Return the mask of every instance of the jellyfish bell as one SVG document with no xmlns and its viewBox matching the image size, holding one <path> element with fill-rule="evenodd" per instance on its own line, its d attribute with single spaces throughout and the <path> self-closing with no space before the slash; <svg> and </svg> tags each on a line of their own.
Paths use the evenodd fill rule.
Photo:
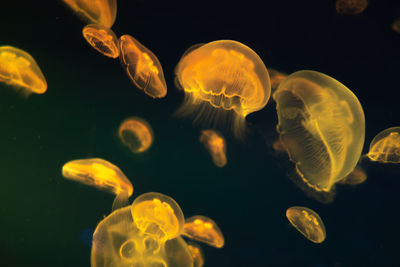
<svg viewBox="0 0 400 267">
<path fill-rule="evenodd" d="M 118 40 L 114 32 L 110 29 L 102 25 L 98 24 L 91 24 L 84 27 L 82 31 L 82 34 L 86 41 L 95 49 L 102 54 L 108 57 L 113 58 L 118 58 L 119 56 Z"/>
<path fill-rule="evenodd" d="M 383 163 L 400 163 L 400 127 L 392 127 L 378 133 L 371 142 L 368 154 L 366 155 L 371 161 L 375 161 Z"/>
<path fill-rule="evenodd" d="M 400 17 L 399 17 L 395 19 L 394 20 L 392 23 L 392 30 L 397 33 L 400 33 Z"/>
<path fill-rule="evenodd" d="M 217 248 L 221 248 L 224 246 L 225 242 L 222 232 L 216 223 L 211 219 L 205 216 L 197 215 L 186 219 L 185 222 L 182 234 L 183 235 L 189 238 L 209 245 Z"/>
<path fill-rule="evenodd" d="M 276 90 L 279 85 L 288 75 L 288 74 L 280 72 L 274 69 L 270 68 L 268 69 L 269 73 L 271 82 L 271 90 L 274 91 Z"/>
<path fill-rule="evenodd" d="M 199 139 L 200 141 L 205 147 L 209 152 L 215 165 L 220 168 L 224 167 L 227 163 L 226 152 L 226 142 L 224 138 L 221 134 L 214 130 L 210 129 L 202 131 Z"/>
<path fill-rule="evenodd" d="M 338 14 L 345 15 L 357 15 L 363 12 L 368 6 L 368 0 L 336 0 L 335 7 Z"/>
<path fill-rule="evenodd" d="M 146 151 L 152 145 L 154 136 L 153 131 L 149 123 L 142 119 L 137 117 L 129 117 L 122 122 L 119 128 L 118 133 L 120 139 L 122 143 L 126 146 L 134 153 L 140 153 Z"/>
<path fill-rule="evenodd" d="M 193 267 L 200 267 L 204 266 L 204 264 L 205 260 L 203 251 L 201 247 L 197 244 L 193 242 L 187 242 L 187 244 L 194 262 L 194 263 Z"/>
<path fill-rule="evenodd" d="M 338 184 L 353 185 L 357 185 L 361 184 L 365 182 L 367 178 L 367 175 L 365 171 L 361 166 L 357 165 L 353 171 L 348 175 L 338 182 Z"/>
</svg>

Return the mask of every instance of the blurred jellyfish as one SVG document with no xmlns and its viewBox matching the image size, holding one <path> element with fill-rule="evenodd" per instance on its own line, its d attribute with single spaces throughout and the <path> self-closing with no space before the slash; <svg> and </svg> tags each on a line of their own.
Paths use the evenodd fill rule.
<svg viewBox="0 0 400 267">
<path fill-rule="evenodd" d="M 396 33 L 400 33 L 400 17 L 398 18 L 397 18 L 393 21 L 392 26 L 392 30 L 396 32 Z"/>
<path fill-rule="evenodd" d="M 47 83 L 45 78 L 42 72 L 36 62 L 31 55 L 24 51 L 20 49 L 14 47 L 8 46 L 0 46 L 0 82 L 3 82 L 16 88 L 21 88 L 23 93 L 27 95 L 31 93 L 42 94 L 46 92 L 47 88 Z"/>
<path fill-rule="evenodd" d="M 338 182 L 340 184 L 353 185 L 357 185 L 362 183 L 366 181 L 367 176 L 366 172 L 360 167 L 362 166 L 357 165 L 353 171 L 347 176 Z"/>
<path fill-rule="evenodd" d="M 400 127 L 393 127 L 385 130 L 376 135 L 372 141 L 370 145 L 369 151 L 366 156 L 372 161 L 376 161 L 384 163 L 400 163 Z"/>
<path fill-rule="evenodd" d="M 88 43 L 99 52 L 104 55 L 108 57 L 114 58 L 118 58 L 119 56 L 118 40 L 114 32 L 110 29 L 104 26 L 97 24 L 91 24 L 84 27 L 82 31 L 83 36 Z"/>
<path fill-rule="evenodd" d="M 122 65 L 130 79 L 139 89 L 144 91 L 148 95 L 154 98 L 162 98 L 166 96 L 167 92 L 167 88 L 162 67 L 157 57 L 147 48 L 130 35 L 122 35 L 119 41 L 121 66 Z"/>
<path fill-rule="evenodd" d="M 272 147 L 274 151 L 278 152 L 282 152 L 286 151 L 284 146 L 280 139 L 275 140 L 272 144 Z"/>
<path fill-rule="evenodd" d="M 151 145 L 153 141 L 153 132 L 151 127 L 145 120 L 135 117 L 131 117 L 124 120 L 121 124 L 119 128 L 119 136 L 123 144 L 129 148 L 133 153 L 138 153 L 146 151 Z"/>
<path fill-rule="evenodd" d="M 80 159 L 67 162 L 62 168 L 62 174 L 65 178 L 73 180 L 81 183 L 86 184 L 116 195 L 113 205 L 113 210 L 120 208 L 128 204 L 128 201 L 133 192 L 133 187 L 130 181 L 118 167 L 105 160 L 98 158 L 93 158 L 91 159 Z"/>
<path fill-rule="evenodd" d="M 357 15 L 361 13 L 366 9 L 368 5 L 368 1 L 366 0 L 336 0 L 336 4 L 335 5 L 337 13 L 344 15 Z"/>
<path fill-rule="evenodd" d="M 202 267 L 204 264 L 204 255 L 202 250 L 200 246 L 197 244 L 193 242 L 187 242 L 187 244 L 194 262 L 193 267 Z"/>
<path fill-rule="evenodd" d="M 268 69 L 269 73 L 271 82 L 271 90 L 274 91 L 279 85 L 288 75 L 284 73 L 282 73 L 274 69 L 270 68 Z"/>
<path fill-rule="evenodd" d="M 202 242 L 211 246 L 218 248 L 222 248 L 225 242 L 224 237 L 220 229 L 216 223 L 211 219 L 207 217 L 198 215 L 197 216 L 193 216 L 185 220 L 185 222 L 182 234 L 183 235 L 191 239 Z"/>
<path fill-rule="evenodd" d="M 227 164 L 226 151 L 226 142 L 223 136 L 215 131 L 213 130 L 202 130 L 200 138 L 200 142 L 203 143 L 206 148 L 209 152 L 215 165 L 218 167 L 223 167 Z"/>
<path fill-rule="evenodd" d="M 207 124 L 213 123 L 216 126 L 230 126 L 233 130 L 235 136 L 240 137 L 244 135 L 245 129 L 245 117 L 249 114 L 263 108 L 267 103 L 269 99 L 271 91 L 270 78 L 266 67 L 258 55 L 252 50 L 244 44 L 230 40 L 220 40 L 201 45 L 193 46 L 186 51 L 179 62 L 175 70 L 177 87 L 185 91 L 185 99 L 183 104 L 177 113 L 185 116 L 190 115 L 195 115 L 195 120 Z"/>
<path fill-rule="evenodd" d="M 294 227 L 309 240 L 315 243 L 321 243 L 325 240 L 326 236 L 326 231 L 323 222 L 317 213 L 310 209 L 305 207 L 292 207 L 286 210 L 286 216 L 287 218 Z"/>
<path fill-rule="evenodd" d="M 273 97 L 276 102 L 279 122 L 277 126 L 281 141 L 288 153 L 291 160 L 295 163 L 296 171 L 306 185 L 315 190 L 329 192 L 334 184 L 348 175 L 355 167 L 360 157 L 364 142 L 365 130 L 365 122 L 363 110 L 356 96 L 346 87 L 336 80 L 324 74 L 314 71 L 299 71 L 290 75 L 280 84 Z"/>
</svg>

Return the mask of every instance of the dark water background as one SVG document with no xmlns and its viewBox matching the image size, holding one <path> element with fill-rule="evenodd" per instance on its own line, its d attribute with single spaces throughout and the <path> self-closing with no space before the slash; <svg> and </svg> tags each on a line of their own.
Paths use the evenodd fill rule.
<svg viewBox="0 0 400 267">
<path fill-rule="evenodd" d="M 248 116 L 249 135 L 243 143 L 228 138 L 228 165 L 222 169 L 216 168 L 198 140 L 200 128 L 192 125 L 191 120 L 172 117 L 184 97 L 174 86 L 174 68 L 183 52 L 191 45 L 221 39 L 233 39 L 248 45 L 259 54 L 267 66 L 289 73 L 304 69 L 316 70 L 334 77 L 354 91 L 364 108 L 366 119 L 366 153 L 370 141 L 381 130 L 400 124 L 399 104 L 400 76 L 400 36 L 390 29 L 394 18 L 400 16 L 400 1 L 385 1 L 371 0 L 368 9 L 357 17 L 336 15 L 333 1 L 245 1 L 238 5 L 229 1 L 119 1 L 117 18 L 113 28 L 117 35 L 130 34 L 154 52 L 162 64 L 168 87 L 168 96 L 160 100 L 153 100 L 134 87 L 122 69 L 118 61 L 101 56 L 86 43 L 81 34 L 83 23 L 58 1 L 20 1 L 6 0 L 1 2 L 0 31 L 0 45 L 12 45 L 27 51 L 36 59 L 48 82 L 48 91 L 43 95 L 33 95 L 26 99 L 7 86 L 0 84 L 0 266 L 90 266 L 90 236 L 97 223 L 110 212 L 113 196 L 83 185 L 64 180 L 61 175 L 61 166 L 69 160 L 90 157 L 101 157 L 119 166 L 135 186 L 134 197 L 145 192 L 157 191 L 171 196 L 179 203 L 186 217 L 198 214 L 209 216 L 218 223 L 226 238 L 226 246 L 220 250 L 203 245 L 207 266 L 399 266 L 400 210 L 399 205 L 400 167 L 375 164 L 367 166 L 368 180 L 358 187 L 337 187 L 335 201 L 330 204 L 322 204 L 306 196 L 287 176 L 287 171 L 271 149 L 271 144 L 276 138 L 275 127 L 277 120 L 274 103 L 270 102 L 263 110 Z M 147 120 L 154 128 L 155 142 L 148 152 L 133 156 L 117 139 L 117 126 L 127 116 L 138 116 Z M 284 213 L 289 206 L 306 206 L 318 212 L 326 224 L 327 240 L 319 245 L 311 243 L 289 225 Z"/>
</svg>

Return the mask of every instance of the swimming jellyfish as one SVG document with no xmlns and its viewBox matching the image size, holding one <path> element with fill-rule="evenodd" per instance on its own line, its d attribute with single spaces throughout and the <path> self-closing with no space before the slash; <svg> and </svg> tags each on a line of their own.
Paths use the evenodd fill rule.
<svg viewBox="0 0 400 267">
<path fill-rule="evenodd" d="M 133 187 L 130 181 L 118 167 L 107 161 L 99 158 L 93 158 L 89 159 L 79 159 L 70 161 L 63 165 L 62 170 L 62 174 L 65 178 L 73 180 L 81 183 L 86 184 L 116 195 L 113 205 L 113 210 L 117 209 L 127 204 L 129 199 L 133 192 Z"/>
<path fill-rule="evenodd" d="M 45 78 L 42 72 L 36 62 L 31 55 L 24 51 L 20 49 L 14 47 L 8 46 L 0 46 L 0 81 L 17 88 L 22 88 L 26 94 L 32 93 L 41 94 L 45 93 L 47 89 L 47 83 Z"/>
<path fill-rule="evenodd" d="M 279 85 L 288 75 L 284 73 L 282 73 L 274 69 L 270 68 L 268 69 L 269 73 L 271 82 L 271 90 L 275 90 Z"/>
<path fill-rule="evenodd" d="M 201 45 L 193 46 L 186 51 L 180 60 L 175 70 L 177 87 L 184 90 L 185 96 L 184 103 L 177 112 L 178 114 L 195 116 L 195 121 L 213 123 L 220 126 L 230 126 L 233 130 L 235 136 L 240 137 L 244 136 L 245 126 L 245 117 L 249 114 L 263 108 L 267 103 L 269 99 L 271 91 L 271 86 L 268 71 L 260 57 L 251 49 L 245 45 L 236 41 L 230 40 L 220 40 Z M 222 124 L 232 121 L 229 125 Z"/>
<path fill-rule="evenodd" d="M 353 171 L 347 176 L 338 182 L 340 184 L 353 185 L 357 185 L 362 183 L 366 181 L 367 176 L 366 172 L 360 167 L 362 166 L 357 165 Z"/>
<path fill-rule="evenodd" d="M 148 95 L 154 98 L 162 98 L 166 96 L 167 92 L 167 88 L 162 67 L 157 57 L 147 48 L 130 35 L 122 35 L 119 41 L 121 66 L 122 65 L 130 79 L 139 89 L 144 91 Z"/>
<path fill-rule="evenodd" d="M 118 58 L 119 56 L 118 40 L 114 32 L 110 29 L 102 25 L 96 24 L 91 24 L 84 27 L 82 31 L 83 36 L 88 43 L 99 52 L 104 55 L 108 57 L 114 58 Z"/>
<path fill-rule="evenodd" d="M 215 165 L 218 167 L 223 167 L 227 164 L 226 151 L 226 142 L 223 136 L 215 131 L 213 130 L 202 130 L 200 138 L 200 142 L 203 143 L 206 148 L 209 152 Z"/>
<path fill-rule="evenodd" d="M 129 148 L 133 153 L 138 153 L 146 151 L 151 145 L 153 141 L 153 132 L 151 126 L 144 120 L 140 118 L 136 117 L 129 117 L 123 121 L 119 127 L 118 133 L 121 140 L 123 144 Z"/>
<path fill-rule="evenodd" d="M 396 32 L 396 33 L 400 33 L 400 17 L 398 18 L 397 18 L 393 21 L 392 26 L 392 30 Z"/>
<path fill-rule="evenodd" d="M 220 229 L 216 223 L 211 219 L 205 216 L 197 215 L 198 216 L 193 216 L 185 220 L 185 222 L 182 234 L 183 235 L 191 239 L 202 242 L 211 246 L 218 248 L 222 248 L 225 242 L 224 237 Z"/>
<path fill-rule="evenodd" d="M 326 231 L 323 222 L 317 213 L 310 209 L 305 207 L 292 207 L 286 210 L 286 216 L 287 218 L 294 227 L 309 240 L 315 243 L 321 243 L 325 240 L 326 236 Z"/>
<path fill-rule="evenodd" d="M 369 151 L 366 156 L 372 161 L 376 161 L 384 163 L 400 163 L 400 127 L 392 127 L 384 130 L 374 137 L 370 145 Z"/>
<path fill-rule="evenodd" d="M 204 256 L 203 252 L 201 248 L 198 244 L 191 242 L 187 242 L 187 245 L 189 249 L 194 262 L 193 267 L 202 267 L 204 264 Z"/>
<path fill-rule="evenodd" d="M 193 267 L 193 260 L 186 242 L 180 237 L 162 242 L 149 235 L 142 233 L 136 226 L 131 214 L 131 206 L 116 210 L 101 221 L 96 228 L 93 235 L 91 254 L 91 267 L 129 267 L 133 266 L 154 267 Z"/>
<path fill-rule="evenodd" d="M 335 3 L 336 10 L 339 14 L 348 15 L 357 15 L 361 13 L 367 8 L 368 4 L 368 0 L 336 0 L 336 5 Z"/>
<path fill-rule="evenodd" d="M 273 97 L 276 102 L 276 107 L 279 121 L 277 127 L 281 141 L 288 153 L 291 160 L 295 163 L 296 171 L 306 185 L 314 190 L 329 192 L 335 183 L 348 175 L 355 167 L 360 157 L 364 142 L 365 130 L 365 121 L 363 109 L 356 96 L 346 87 L 336 80 L 324 74 L 314 71 L 299 71 L 290 75 L 280 84 Z"/>
</svg>

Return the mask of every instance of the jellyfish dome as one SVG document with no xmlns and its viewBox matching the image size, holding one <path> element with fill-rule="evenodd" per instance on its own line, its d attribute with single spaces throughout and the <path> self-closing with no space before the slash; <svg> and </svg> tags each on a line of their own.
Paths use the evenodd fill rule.
<svg viewBox="0 0 400 267">
<path fill-rule="evenodd" d="M 376 161 L 384 163 L 400 163 L 400 127 L 391 127 L 381 132 L 375 136 L 370 145 L 369 153 L 367 154 L 368 158 L 372 161 Z"/>
</svg>

